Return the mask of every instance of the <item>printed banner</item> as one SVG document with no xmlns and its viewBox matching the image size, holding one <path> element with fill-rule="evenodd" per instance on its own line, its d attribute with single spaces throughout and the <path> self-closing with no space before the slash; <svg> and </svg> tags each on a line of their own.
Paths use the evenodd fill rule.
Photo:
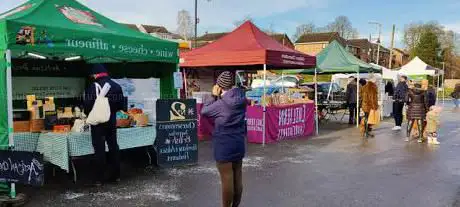
<svg viewBox="0 0 460 207">
<path fill-rule="evenodd" d="M 160 79 L 151 78 L 149 79 L 130 79 L 124 78 L 126 79 L 115 79 L 114 81 L 118 83 L 122 88 L 124 96 L 128 98 L 128 109 L 132 107 L 142 109 L 145 114 L 148 115 L 150 123 L 154 123 L 156 119 L 156 105 L 155 107 L 156 100 L 160 98 Z"/>
<path fill-rule="evenodd" d="M 266 138 L 265 143 L 271 143 L 290 139 L 305 138 L 313 133 L 314 129 L 314 104 L 296 104 L 296 105 L 269 107 L 266 108 L 266 117 L 265 130 Z M 263 109 L 259 106 L 249 106 L 247 109 L 247 117 L 248 141 L 252 143 L 263 143 Z"/>
<path fill-rule="evenodd" d="M 64 98 L 72 98 L 81 97 L 84 91 L 85 85 L 85 78 L 69 78 L 47 77 L 13 77 L 12 81 L 13 85 L 13 100 L 26 100 L 26 95 L 36 95 L 37 99 L 42 99 L 46 97 L 54 97 L 55 99 Z"/>
</svg>

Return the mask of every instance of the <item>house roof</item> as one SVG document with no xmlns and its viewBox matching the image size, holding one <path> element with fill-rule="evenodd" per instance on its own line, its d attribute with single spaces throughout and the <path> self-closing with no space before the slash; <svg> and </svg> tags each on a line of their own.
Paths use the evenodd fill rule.
<svg viewBox="0 0 460 207">
<path fill-rule="evenodd" d="M 387 48 L 381 45 L 380 46 L 380 52 L 390 53 L 390 50 Z M 371 43 L 371 46 L 373 50 L 377 50 L 378 48 L 378 44 L 374 43 Z"/>
<path fill-rule="evenodd" d="M 220 33 L 207 33 L 199 37 L 198 36 L 196 40 L 199 41 L 211 42 L 216 40 L 230 33 L 227 32 L 224 32 Z"/>
<path fill-rule="evenodd" d="M 393 50 L 397 51 L 405 55 L 408 55 L 408 53 L 402 49 L 398 48 L 393 48 Z"/>
<path fill-rule="evenodd" d="M 169 33 L 169 32 L 166 28 L 162 26 L 146 25 L 142 25 L 147 32 L 148 33 Z"/>
<path fill-rule="evenodd" d="M 362 49 L 368 49 L 370 45 L 370 41 L 369 43 L 368 39 L 352 39 L 347 41 L 349 45 L 356 47 L 358 47 Z"/>
<path fill-rule="evenodd" d="M 287 34 L 283 33 L 274 33 L 269 35 L 271 36 L 271 37 L 277 41 L 283 44 L 285 40 L 286 42 L 286 39 L 289 43 L 293 45 L 293 43 L 290 38 L 289 38 Z"/>
<path fill-rule="evenodd" d="M 170 32 L 163 26 L 145 25 L 140 25 L 144 28 L 147 33 L 152 34 L 165 34 L 170 35 L 172 39 L 184 39 L 180 35 L 173 33 Z M 136 24 L 123 24 L 134 30 L 139 31 L 139 29 Z"/>
<path fill-rule="evenodd" d="M 340 36 L 338 32 L 327 32 L 323 33 L 310 33 L 304 34 L 297 39 L 296 43 L 303 43 L 322 42 L 331 42 L 334 40 L 336 40 L 343 45 L 346 43 L 346 40 Z"/>
</svg>

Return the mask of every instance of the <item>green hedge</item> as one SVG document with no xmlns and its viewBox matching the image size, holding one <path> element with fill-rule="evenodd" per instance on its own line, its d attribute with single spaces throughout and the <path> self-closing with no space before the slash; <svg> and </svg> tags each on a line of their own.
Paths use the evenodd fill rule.
<svg viewBox="0 0 460 207">
<path fill-rule="evenodd" d="M 452 99 L 451 94 L 454 90 L 454 88 L 445 88 L 444 97 L 445 98 L 450 99 L 451 97 Z M 443 98 L 442 97 L 443 95 L 442 90 L 439 95 L 439 97 Z"/>
</svg>

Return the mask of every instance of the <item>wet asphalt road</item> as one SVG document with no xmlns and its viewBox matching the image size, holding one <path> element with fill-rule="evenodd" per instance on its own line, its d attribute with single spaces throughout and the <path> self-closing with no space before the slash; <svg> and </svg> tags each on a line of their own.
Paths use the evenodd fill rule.
<svg viewBox="0 0 460 207">
<path fill-rule="evenodd" d="M 460 115 L 447 108 L 443 114 L 440 136 L 441 146 L 429 146 L 415 142 L 405 143 L 403 139 L 406 133 L 391 131 L 391 120 L 382 124 L 375 132 L 377 137 L 363 142 L 355 128 L 348 128 L 344 125 L 330 124 L 324 125 L 321 136 L 306 140 L 289 141 L 263 147 L 259 145 L 249 145 L 248 156 L 244 163 L 244 175 L 245 185 L 242 207 L 277 206 L 323 206 L 328 207 L 343 206 L 386 206 L 391 207 L 406 206 L 429 207 L 460 206 Z M 24 189 L 30 197 L 29 207 L 78 206 L 153 206 L 216 207 L 220 206 L 219 182 L 217 172 L 215 168 L 209 143 L 201 143 L 200 148 L 200 161 L 198 166 L 164 170 L 143 167 L 142 160 L 124 160 L 124 178 L 119 185 L 109 185 L 96 189 L 72 184 L 64 173 L 58 173 L 55 178 L 50 178 L 46 186 L 40 189 Z M 83 171 L 90 171 L 90 167 L 82 162 Z"/>
</svg>

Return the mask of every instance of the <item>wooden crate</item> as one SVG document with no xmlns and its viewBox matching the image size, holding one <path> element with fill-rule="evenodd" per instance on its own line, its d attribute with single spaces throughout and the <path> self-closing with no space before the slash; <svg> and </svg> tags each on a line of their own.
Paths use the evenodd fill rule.
<svg viewBox="0 0 460 207">
<path fill-rule="evenodd" d="M 30 132 L 35 132 L 33 133 L 41 132 L 46 129 L 45 128 L 44 119 L 35 119 L 30 121 Z"/>
<path fill-rule="evenodd" d="M 14 121 L 13 124 L 13 128 L 14 132 L 29 132 L 30 130 L 30 121 Z"/>
</svg>

